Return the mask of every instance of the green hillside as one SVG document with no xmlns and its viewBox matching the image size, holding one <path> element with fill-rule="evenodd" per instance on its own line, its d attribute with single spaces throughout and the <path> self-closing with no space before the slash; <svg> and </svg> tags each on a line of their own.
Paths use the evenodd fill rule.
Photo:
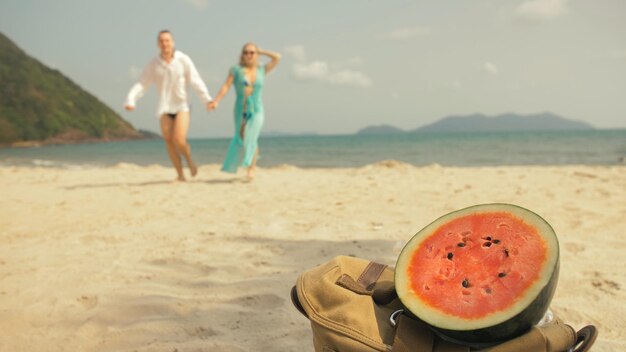
<svg viewBox="0 0 626 352">
<path fill-rule="evenodd" d="M 47 67 L 25 53 L 7 37 L 0 32 L 0 145 L 7 145 L 30 141 L 38 141 L 46 143 L 55 143 L 142 138 L 142 134 L 137 131 L 110 108 L 58 71 Z"/>
</svg>

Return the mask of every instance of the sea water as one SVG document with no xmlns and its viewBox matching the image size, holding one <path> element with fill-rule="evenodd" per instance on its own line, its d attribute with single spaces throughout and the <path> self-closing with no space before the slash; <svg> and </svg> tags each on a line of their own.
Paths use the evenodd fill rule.
<svg viewBox="0 0 626 352">
<path fill-rule="evenodd" d="M 625 163 L 626 151 L 626 129 L 611 130 L 528 132 L 460 133 L 369 135 L 299 136 L 261 137 L 259 166 L 266 167 L 288 164 L 303 168 L 358 167 L 384 160 L 396 160 L 419 166 L 434 164 L 446 166 L 553 165 L 616 165 Z M 72 167 L 93 166 L 109 166 L 121 163 L 144 165 L 158 164 L 170 166 L 162 139 L 84 144 L 46 146 L 30 148 L 0 148 L 0 165 L 7 166 Z M 231 140 L 225 138 L 209 139 L 190 139 L 192 154 L 197 164 L 221 164 Z"/>
</svg>

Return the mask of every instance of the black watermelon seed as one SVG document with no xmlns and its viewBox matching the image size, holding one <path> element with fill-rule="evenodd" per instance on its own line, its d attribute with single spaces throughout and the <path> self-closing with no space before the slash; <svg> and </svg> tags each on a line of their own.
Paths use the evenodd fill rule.
<svg viewBox="0 0 626 352">
<path fill-rule="evenodd" d="M 500 243 L 500 240 L 496 239 L 495 240 L 494 238 L 493 243 L 496 244 Z"/>
<path fill-rule="evenodd" d="M 464 288 L 468 288 L 469 286 L 469 281 L 466 279 L 464 279 L 463 283 L 462 281 L 462 285 Z"/>
<path fill-rule="evenodd" d="M 505 249 L 504 252 L 506 257 L 509 257 L 509 253 L 508 249 Z"/>
<path fill-rule="evenodd" d="M 503 272 L 502 272 L 498 274 L 498 278 L 499 276 L 501 278 L 506 276 L 507 274 Z"/>
<path fill-rule="evenodd" d="M 492 239 L 492 237 L 491 236 L 487 236 L 485 239 L 489 241 L 493 240 Z"/>
<path fill-rule="evenodd" d="M 492 243 L 491 242 L 487 242 L 483 244 L 483 247 L 490 247 Z"/>
<path fill-rule="evenodd" d="M 451 260 L 453 257 L 453 252 L 452 254 L 451 252 L 447 254 L 447 259 Z"/>
<path fill-rule="evenodd" d="M 456 245 L 459 247 L 465 247 L 466 244 L 462 242 L 461 242 Z"/>
</svg>

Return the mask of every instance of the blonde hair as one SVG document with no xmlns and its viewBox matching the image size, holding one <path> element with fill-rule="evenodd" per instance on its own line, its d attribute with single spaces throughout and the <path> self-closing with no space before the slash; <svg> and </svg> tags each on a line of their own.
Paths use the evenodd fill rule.
<svg viewBox="0 0 626 352">
<path fill-rule="evenodd" d="M 257 56 L 254 59 L 253 66 L 256 66 L 258 63 L 258 47 L 255 43 L 251 42 L 247 42 L 242 48 L 242 52 L 241 50 L 239 65 L 241 66 L 245 66 L 244 56 L 244 52 L 247 46 L 254 46 L 254 50 L 257 52 Z"/>
</svg>

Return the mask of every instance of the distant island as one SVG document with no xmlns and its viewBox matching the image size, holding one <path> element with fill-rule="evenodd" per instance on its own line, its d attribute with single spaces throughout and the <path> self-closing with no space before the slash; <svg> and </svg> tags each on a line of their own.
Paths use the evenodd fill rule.
<svg viewBox="0 0 626 352">
<path fill-rule="evenodd" d="M 359 130 L 356 134 L 363 135 L 380 135 L 397 134 L 406 133 L 406 131 L 396 127 L 389 125 L 384 124 L 382 125 L 369 126 Z"/>
<path fill-rule="evenodd" d="M 159 134 L 155 132 L 143 129 L 138 129 L 137 131 L 141 134 L 143 139 L 162 139 L 162 136 Z"/>
<path fill-rule="evenodd" d="M 461 116 L 451 116 L 445 117 L 433 123 L 408 131 L 397 128 L 389 125 L 371 126 L 360 129 L 357 134 L 361 135 L 384 134 L 411 133 L 464 132 L 464 133 L 479 132 L 527 131 L 583 130 L 590 130 L 595 128 L 587 123 L 564 118 L 549 112 L 542 113 L 525 115 L 510 113 L 493 116 L 488 116 L 481 114 L 476 114 Z"/>
<path fill-rule="evenodd" d="M 26 146 L 30 145 L 140 139 L 153 137 L 138 131 L 110 108 L 58 71 L 48 67 L 28 55 L 2 33 L 0 35 L 0 145 L 9 146 Z"/>
<path fill-rule="evenodd" d="M 274 130 L 269 130 L 271 131 L 263 131 L 261 132 L 261 136 L 266 138 L 271 137 L 292 137 L 311 136 L 316 136 L 320 134 L 313 132 L 286 132 Z"/>
</svg>

